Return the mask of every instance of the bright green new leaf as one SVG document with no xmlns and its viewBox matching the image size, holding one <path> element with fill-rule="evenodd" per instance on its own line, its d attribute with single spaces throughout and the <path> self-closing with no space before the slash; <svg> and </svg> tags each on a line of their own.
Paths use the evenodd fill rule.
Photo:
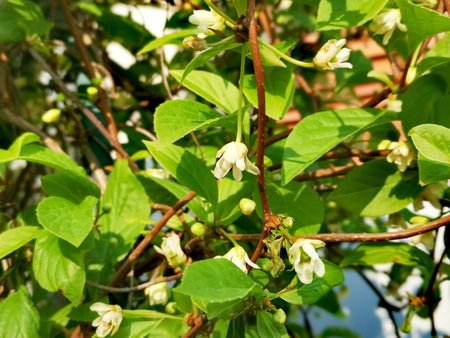
<svg viewBox="0 0 450 338">
<path fill-rule="evenodd" d="M 272 67 L 285 68 L 287 67 L 285 63 L 284 62 L 280 60 L 280 56 L 278 55 L 264 44 L 259 44 L 259 49 L 260 51 L 262 64 L 267 67 Z M 249 53 L 249 56 L 251 56 L 251 53 Z"/>
<path fill-rule="evenodd" d="M 408 42 L 411 50 L 415 49 L 421 41 L 428 37 L 435 35 L 441 32 L 450 31 L 450 19 L 449 17 L 430 9 L 413 3 L 407 0 L 397 0 L 398 5 L 401 12 L 402 20 L 407 27 Z"/>
<path fill-rule="evenodd" d="M 258 285 L 235 265 L 226 259 L 208 259 L 195 262 L 187 267 L 184 272 L 182 281 L 180 285 L 174 289 L 176 292 L 190 296 L 207 302 L 216 303 L 226 302 L 243 299 L 249 295 Z"/>
<path fill-rule="evenodd" d="M 409 133 L 415 145 L 419 152 L 419 171 L 420 181 L 426 184 L 442 180 L 446 180 L 450 178 L 450 129 L 444 127 L 439 125 L 429 124 L 424 124 L 411 129 Z"/>
<path fill-rule="evenodd" d="M 40 324 L 39 314 L 28 294 L 27 290 L 24 286 L 20 286 L 17 291 L 11 294 L 0 303 L 0 337 L 29 338 L 40 338 L 39 330 Z"/>
<path fill-rule="evenodd" d="M 22 226 L 13 228 L 0 233 L 0 259 L 13 252 L 27 243 L 32 240 L 38 237 L 42 234 L 42 230 L 38 227 L 34 226 Z"/>
<path fill-rule="evenodd" d="M 88 235 L 92 229 L 95 217 L 94 209 L 97 204 L 98 199 L 92 196 L 88 196 L 80 203 L 75 203 L 63 197 L 53 196 L 45 199 L 40 202 L 37 208 L 37 216 L 40 223 L 43 227 L 56 236 L 67 241 L 78 248 Z"/>
<path fill-rule="evenodd" d="M 211 203 L 215 205 L 217 201 L 217 185 L 216 180 L 210 169 L 205 166 L 202 161 L 186 150 L 180 147 L 173 145 L 162 146 L 160 143 L 144 141 L 144 143 L 154 158 L 173 176 L 181 183 L 194 191 L 201 196 L 205 198 Z"/>
<path fill-rule="evenodd" d="M 434 265 L 432 259 L 424 252 L 411 245 L 402 243 L 365 243 L 360 245 L 355 249 L 353 249 L 345 253 L 344 259 L 341 263 L 341 266 L 360 265 L 364 265 L 371 266 L 375 264 L 397 263 L 398 264 L 410 266 L 415 266 L 419 268 L 423 274 L 425 279 L 424 284 L 425 288 L 428 285 L 427 281 L 431 275 Z"/>
<path fill-rule="evenodd" d="M 206 300 L 194 298 L 192 298 L 194 304 L 200 309 L 207 314 L 208 321 L 216 318 L 230 318 L 243 311 L 245 307 L 245 300 L 237 299 L 225 302 L 210 302 L 210 300 Z"/>
<path fill-rule="evenodd" d="M 266 103 L 266 114 L 270 117 L 277 120 L 282 118 L 291 105 L 294 92 L 294 75 L 291 67 L 281 68 L 266 67 L 264 70 Z M 249 74 L 244 77 L 244 93 L 246 97 L 254 107 L 258 107 L 258 102 L 255 76 Z"/>
<path fill-rule="evenodd" d="M 30 133 L 24 133 L 15 140 L 8 149 L 9 150 L 0 149 L 0 163 L 8 162 L 19 158 L 22 147 L 29 143 L 40 142 L 40 138 L 36 134 Z"/>
<path fill-rule="evenodd" d="M 317 25 L 318 31 L 334 30 L 338 30 L 355 26 L 360 26 L 371 19 L 380 12 L 380 10 L 384 8 L 388 0 L 379 0 L 375 1 L 371 0 L 321 0 L 318 11 Z"/>
<path fill-rule="evenodd" d="M 238 102 L 239 90 L 233 83 L 219 75 L 210 72 L 202 71 L 191 71 L 182 81 L 183 70 L 173 70 L 169 72 L 174 78 L 184 86 L 196 94 L 200 96 L 209 102 L 222 109 L 229 114 L 236 112 L 238 109 Z M 177 121 L 176 116 L 172 120 Z"/>
<path fill-rule="evenodd" d="M 364 109 L 355 108 L 336 111 L 327 111 L 316 113 L 305 118 L 299 122 L 287 139 L 283 156 L 282 179 L 282 184 L 286 184 L 323 155 L 348 138 L 362 131 L 372 125 L 385 121 L 386 113 L 387 112 L 373 109 Z"/>
<path fill-rule="evenodd" d="M 344 275 L 341 269 L 331 262 L 323 259 L 325 267 L 325 275 L 322 277 L 315 276 L 311 284 L 303 284 L 299 283 L 297 289 L 289 289 L 278 293 L 278 297 L 292 304 L 314 304 L 328 292 L 333 287 L 342 284 L 344 281 Z"/>
<path fill-rule="evenodd" d="M 441 125 L 450 129 L 450 114 L 448 114 L 448 108 L 450 104 L 450 93 L 447 88 L 449 84 L 443 76 L 437 74 L 431 73 L 422 76 L 411 84 L 403 94 L 399 95 L 399 99 L 403 101 L 402 111 L 400 115 L 402 121 L 403 129 L 406 133 L 415 126 L 428 123 Z"/>
<path fill-rule="evenodd" d="M 209 127 L 219 122 L 225 118 L 227 118 L 204 104 L 191 100 L 173 100 L 171 101 L 167 101 L 157 107 L 154 118 L 155 129 L 159 142 L 163 145 L 171 144 L 193 131 Z"/>
<path fill-rule="evenodd" d="M 167 34 L 159 38 L 153 40 L 148 43 L 138 51 L 137 55 L 148 53 L 167 44 L 180 44 L 181 40 L 180 39 L 185 37 L 194 35 L 197 29 L 184 29 L 186 30 L 181 30 L 173 33 Z"/>
<path fill-rule="evenodd" d="M 49 233 L 40 237 L 36 241 L 33 259 L 33 269 L 34 275 L 39 284 L 45 289 L 51 292 L 55 292 L 62 290 L 63 293 L 72 303 L 77 304 L 80 302 L 86 277 L 84 269 L 83 258 L 84 253 L 79 251 L 74 247 L 66 242 Z"/>
<path fill-rule="evenodd" d="M 365 216 L 376 217 L 396 212 L 401 210 L 414 201 L 422 189 L 418 184 L 418 176 L 416 171 L 407 171 L 404 173 L 399 172 L 397 166 L 388 162 L 383 159 L 368 162 L 352 171 L 339 183 L 338 188 L 328 197 L 350 211 Z"/>
<path fill-rule="evenodd" d="M 258 311 L 256 321 L 257 319 L 257 327 L 258 333 L 260 337 L 271 337 L 288 338 L 290 337 L 284 325 L 279 323 L 274 320 L 273 315 L 268 312 L 262 311 Z"/>
<path fill-rule="evenodd" d="M 29 36 L 36 35 L 41 37 L 47 35 L 53 25 L 53 24 L 45 20 L 40 7 L 35 2 L 24 0 L 9 0 L 4 4 L 0 4 L 0 43 L 9 42 L 22 42 Z"/>
<path fill-rule="evenodd" d="M 450 62 L 450 33 L 446 33 L 432 48 L 425 53 L 424 58 L 420 62 L 417 68 L 418 73 L 421 74 L 427 70 Z"/>
</svg>

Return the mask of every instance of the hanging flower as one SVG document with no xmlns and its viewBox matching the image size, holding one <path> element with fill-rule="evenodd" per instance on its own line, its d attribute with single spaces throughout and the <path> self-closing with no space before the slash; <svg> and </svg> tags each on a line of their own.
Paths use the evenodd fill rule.
<svg viewBox="0 0 450 338">
<path fill-rule="evenodd" d="M 256 205 L 256 204 L 254 201 L 247 198 L 242 198 L 239 203 L 239 206 L 240 210 L 243 214 L 248 216 L 252 214 L 255 209 Z"/>
<path fill-rule="evenodd" d="M 148 287 L 144 290 L 144 294 L 148 296 L 149 300 L 150 306 L 161 304 L 162 305 L 166 304 L 168 300 L 168 290 L 166 281 L 161 283 L 157 283 Z"/>
<path fill-rule="evenodd" d="M 313 280 L 313 275 L 314 273 L 321 278 L 325 273 L 325 268 L 324 264 L 314 249 L 325 246 L 325 243 L 319 240 L 305 239 L 300 238 L 291 247 L 288 252 L 289 260 L 294 267 L 300 281 L 305 284 L 310 284 Z"/>
<path fill-rule="evenodd" d="M 97 312 L 99 316 L 92 322 L 92 326 L 97 327 L 96 332 L 97 337 L 105 337 L 110 334 L 113 335 L 118 331 L 120 325 L 123 318 L 121 306 L 117 305 L 111 305 L 99 302 L 90 305 L 90 310 Z"/>
<path fill-rule="evenodd" d="M 173 231 L 167 237 L 163 238 L 161 248 L 157 246 L 154 246 L 155 250 L 159 253 L 165 256 L 168 262 L 171 267 L 176 267 L 182 265 L 186 262 L 187 258 L 185 254 L 182 250 L 180 246 L 180 239 Z"/>
<path fill-rule="evenodd" d="M 406 171 L 407 167 L 411 164 L 415 156 L 414 152 L 410 145 L 406 142 L 402 141 L 396 142 L 392 142 L 388 140 L 383 140 L 378 146 L 378 150 L 390 150 L 390 152 L 385 159 L 390 163 L 395 163 L 398 167 L 398 169 L 402 172 Z"/>
<path fill-rule="evenodd" d="M 342 48 L 346 43 L 346 39 L 334 40 L 336 39 L 331 39 L 320 49 L 314 58 L 313 61 L 316 67 L 326 70 L 333 70 L 336 68 L 353 68 L 352 63 L 346 62 L 349 58 L 351 50 L 348 48 Z"/>
<path fill-rule="evenodd" d="M 386 105 L 386 109 L 396 112 L 401 112 L 402 110 L 402 106 L 403 102 L 402 101 L 397 99 L 397 95 L 395 94 L 390 94 L 386 100 L 385 101 Z"/>
<path fill-rule="evenodd" d="M 213 30 L 219 31 L 223 31 L 225 28 L 225 20 L 221 16 L 211 9 L 210 11 L 202 10 L 195 10 L 193 14 L 189 18 L 190 23 L 198 26 L 198 32 L 197 37 L 201 39 L 205 39 L 206 37 L 214 34 Z"/>
<path fill-rule="evenodd" d="M 234 141 L 236 142 L 231 142 L 222 147 L 217 153 L 217 162 L 213 172 L 217 179 L 222 179 L 232 168 L 233 176 L 239 182 L 242 178 L 242 171 L 246 170 L 247 171 L 255 175 L 259 175 L 259 169 L 252 163 L 251 163 L 247 157 L 248 150 L 246 146 L 242 142 Z"/>
<path fill-rule="evenodd" d="M 237 245 L 231 249 L 223 256 L 217 256 L 214 258 L 224 258 L 230 261 L 234 264 L 245 273 L 247 273 L 247 269 L 246 264 L 247 264 L 256 269 L 261 269 L 258 265 L 251 261 L 246 252 L 241 246 Z"/>
<path fill-rule="evenodd" d="M 399 9 L 385 9 L 375 16 L 368 28 L 375 33 L 374 34 L 384 35 L 382 41 L 385 46 L 389 41 L 395 29 L 397 28 L 402 31 L 406 31 L 407 29 L 405 25 L 401 23 L 401 14 Z"/>
</svg>

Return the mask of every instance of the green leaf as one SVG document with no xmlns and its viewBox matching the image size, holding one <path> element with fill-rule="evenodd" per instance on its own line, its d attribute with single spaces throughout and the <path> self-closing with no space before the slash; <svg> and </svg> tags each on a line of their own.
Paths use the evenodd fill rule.
<svg viewBox="0 0 450 338">
<path fill-rule="evenodd" d="M 450 19 L 449 17 L 430 9 L 419 5 L 414 4 L 407 0 L 397 0 L 398 5 L 402 16 L 402 21 L 407 27 L 408 42 L 411 50 L 415 49 L 421 41 L 428 37 L 435 35 L 441 32 L 450 31 Z"/>
<path fill-rule="evenodd" d="M 9 0 L 4 4 L 0 4 L 0 43 L 9 42 L 22 42 L 29 36 L 36 35 L 41 37 L 47 35 L 52 27 L 53 24 L 45 20 L 40 7 L 35 2 L 24 0 Z"/>
<path fill-rule="evenodd" d="M 403 94 L 399 95 L 399 99 L 403 101 L 402 111 L 400 114 L 404 132 L 408 133 L 411 128 L 418 125 L 428 123 L 441 125 L 450 129 L 450 114 L 448 114 L 448 108 L 450 105 L 450 88 L 448 83 L 444 77 L 433 73 L 422 76 L 411 84 Z"/>
<path fill-rule="evenodd" d="M 157 107 L 154 118 L 155 129 L 159 142 L 163 145 L 171 144 L 188 134 L 199 129 L 207 128 L 216 123 L 221 121 L 225 117 L 216 111 L 201 103 L 191 100 L 173 100 L 171 101 L 167 101 Z"/>
<path fill-rule="evenodd" d="M 52 196 L 45 199 L 40 202 L 37 208 L 37 216 L 41 225 L 50 232 L 58 237 L 67 241 L 76 247 L 80 246 L 92 229 L 95 217 L 94 209 L 97 204 L 98 199 L 92 196 L 87 196 L 81 203 L 74 203 L 66 198 Z"/>
<path fill-rule="evenodd" d="M 220 303 L 243 299 L 247 297 L 258 285 L 235 265 L 226 259 L 221 258 L 219 259 L 208 259 L 195 262 L 187 267 L 184 272 L 182 281 L 180 285 L 174 289 L 176 292 L 196 298 L 205 301 L 213 303 Z"/>
<path fill-rule="evenodd" d="M 28 144 L 22 147 L 19 158 L 27 161 L 36 163 L 53 168 L 69 176 L 72 181 L 77 181 L 79 185 L 83 185 L 84 186 L 79 188 L 86 192 L 89 191 L 89 195 L 99 197 L 100 193 L 99 189 L 90 179 L 83 168 L 79 166 L 66 154 L 53 151 L 40 145 Z"/>
<path fill-rule="evenodd" d="M 72 303 L 77 304 L 80 302 L 86 277 L 85 274 L 83 260 L 83 252 L 81 252 L 66 242 L 49 233 L 39 237 L 36 241 L 33 259 L 33 269 L 34 275 L 41 287 L 51 292 L 56 292 L 61 289 L 63 293 Z"/>
<path fill-rule="evenodd" d="M 334 30 L 338 30 L 355 26 L 359 26 L 370 20 L 384 8 L 388 0 L 379 0 L 375 1 L 371 0 L 321 0 L 318 11 L 317 26 L 319 31 Z"/>
<path fill-rule="evenodd" d="M 216 318 L 221 318 L 225 319 L 234 317 L 240 313 L 245 309 L 245 300 L 237 299 L 225 302 L 220 302 L 216 303 L 205 300 L 193 298 L 194 304 L 200 309 L 207 314 L 208 321 Z"/>
<path fill-rule="evenodd" d="M 325 111 L 308 116 L 301 121 L 297 125 L 287 139 L 283 156 L 282 179 L 282 185 L 286 184 L 301 172 L 327 152 L 346 139 L 362 131 L 366 128 L 385 119 L 386 112 L 373 109 L 361 109 L 355 108 L 336 111 Z"/>
<path fill-rule="evenodd" d="M 42 230 L 38 227 L 34 226 L 21 226 L 19 227 L 13 228 L 5 231 L 0 234 L 0 259 L 1 259 L 24 245 L 30 241 L 38 237 L 42 234 Z"/>
<path fill-rule="evenodd" d="M 215 218 L 216 222 L 225 225 L 229 224 L 242 214 L 239 207 L 239 203 L 242 198 L 250 196 L 254 188 L 256 179 L 251 178 L 245 181 L 238 182 L 233 179 L 227 178 L 226 177 L 218 181 L 218 201 L 215 213 Z"/>
<path fill-rule="evenodd" d="M 298 305 L 307 304 L 314 304 L 328 292 L 333 287 L 342 284 L 344 281 L 344 275 L 340 268 L 339 268 L 333 263 L 323 259 L 325 267 L 325 275 L 322 277 L 315 276 L 311 284 L 307 284 L 305 285 L 300 283 L 298 288 L 284 290 L 278 293 L 278 296 L 289 303 Z"/>
<path fill-rule="evenodd" d="M 238 17 L 242 15 L 245 15 L 247 10 L 247 0 L 233 0 L 233 6 L 235 7 Z"/>
<path fill-rule="evenodd" d="M 438 125 L 430 124 L 423 124 L 425 125 L 420 125 L 410 130 L 409 134 L 419 152 L 419 171 L 420 181 L 426 184 L 443 180 L 446 180 L 450 178 L 450 129 Z"/>
<path fill-rule="evenodd" d="M 217 201 L 217 185 L 216 180 L 210 169 L 205 166 L 200 160 L 188 151 L 180 147 L 173 145 L 162 146 L 160 143 L 144 141 L 144 143 L 154 158 L 173 176 L 182 184 L 191 189 L 201 196 L 205 198 L 211 203 L 215 205 Z"/>
<path fill-rule="evenodd" d="M 8 150 L 0 149 L 0 163 L 3 163 L 11 161 L 19 158 L 22 147 L 29 143 L 40 142 L 40 138 L 35 134 L 31 133 L 24 133 L 15 140 L 9 148 Z"/>
<path fill-rule="evenodd" d="M 40 338 L 39 329 L 40 323 L 39 314 L 37 310 L 34 306 L 28 294 L 27 290 L 24 286 L 20 286 L 17 291 L 11 294 L 4 300 L 0 304 L 0 337 L 29 338 Z"/>
<path fill-rule="evenodd" d="M 282 214 L 294 218 L 294 226 L 288 231 L 294 235 L 309 234 L 313 234 L 318 233 L 324 218 L 324 206 L 318 194 L 312 189 L 306 185 L 296 182 L 291 182 L 282 188 L 272 183 L 267 183 L 267 189 L 269 204 L 272 210 L 276 214 Z"/>
<path fill-rule="evenodd" d="M 345 256 L 341 264 L 342 267 L 353 265 L 364 265 L 371 266 L 378 264 L 395 263 L 408 266 L 415 266 L 419 268 L 423 274 L 425 279 L 424 284 L 425 288 L 428 284 L 427 281 L 430 277 L 434 266 L 432 259 L 424 252 L 411 245 L 402 243 L 365 243 L 359 245 L 356 249 L 346 252 Z"/>
<path fill-rule="evenodd" d="M 397 166 L 388 162 L 383 159 L 366 162 L 361 166 L 356 168 L 347 175 L 340 183 L 337 188 L 329 197 L 329 198 L 348 210 L 364 216 L 376 217 L 396 212 L 401 210 L 414 201 L 422 189 L 418 184 L 418 176 L 416 171 L 408 171 L 404 173 L 399 172 Z"/>
<path fill-rule="evenodd" d="M 291 67 L 281 68 L 266 67 L 264 70 L 264 74 L 266 94 L 266 114 L 270 117 L 277 120 L 282 118 L 291 105 L 294 92 L 294 75 Z M 244 94 L 249 101 L 254 107 L 258 107 L 258 102 L 255 75 L 245 75 L 244 80 Z"/>
<path fill-rule="evenodd" d="M 225 79 L 221 76 L 210 72 L 202 71 L 191 71 L 182 81 L 183 70 L 171 70 L 170 73 L 175 79 L 188 89 L 230 114 L 236 112 L 238 108 L 238 104 L 239 90 L 233 83 Z"/>
<path fill-rule="evenodd" d="M 188 74 L 202 65 L 218 54 L 227 50 L 234 49 L 242 46 L 242 44 L 234 42 L 231 40 L 227 40 L 220 43 L 220 44 L 206 50 L 200 54 L 195 57 L 186 67 L 182 76 L 180 83 L 184 81 Z"/>
<path fill-rule="evenodd" d="M 272 337 L 289 338 L 289 335 L 285 326 L 275 321 L 272 314 L 264 311 L 258 311 L 256 321 L 257 319 L 257 330 L 260 337 Z"/>
<path fill-rule="evenodd" d="M 73 177 L 61 172 L 56 173 L 47 175 L 41 177 L 41 181 L 42 189 L 46 195 L 51 196 L 55 196 L 62 197 L 72 202 L 77 204 L 82 202 L 87 196 L 95 196 L 96 190 L 94 191 L 91 187 L 91 185 L 86 185 L 81 182 Z"/>
<path fill-rule="evenodd" d="M 287 67 L 285 63 L 280 60 L 280 56 L 278 55 L 272 50 L 264 44 L 261 43 L 258 45 L 261 57 L 262 64 L 267 67 L 272 67 L 285 68 Z"/>
<path fill-rule="evenodd" d="M 182 337 L 191 328 L 183 322 L 182 318 L 171 319 L 167 318 L 159 319 L 148 319 L 150 318 L 134 319 L 124 318 L 120 326 L 119 330 L 114 336 L 114 338 L 148 338 L 171 337 Z"/>
<path fill-rule="evenodd" d="M 168 44 L 172 43 L 179 44 L 179 39 L 189 36 L 191 36 L 195 34 L 196 33 L 196 29 L 187 29 L 179 31 L 173 33 L 167 34 L 159 38 L 157 38 L 151 41 L 139 50 L 137 54 L 140 55 L 151 52 L 152 51 L 165 45 Z"/>
<path fill-rule="evenodd" d="M 427 51 L 423 58 L 420 62 L 417 69 L 418 73 L 421 74 L 427 70 L 450 62 L 450 33 L 446 33 L 431 49 Z"/>
</svg>

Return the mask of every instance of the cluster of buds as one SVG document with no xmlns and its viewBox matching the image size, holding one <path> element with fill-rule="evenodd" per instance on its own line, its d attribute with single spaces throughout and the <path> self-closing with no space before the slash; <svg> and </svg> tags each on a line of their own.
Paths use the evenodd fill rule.
<svg viewBox="0 0 450 338">
<path fill-rule="evenodd" d="M 378 146 L 378 150 L 390 150 L 390 152 L 385 159 L 390 163 L 395 163 L 398 167 L 398 169 L 402 172 L 406 171 L 407 167 L 411 164 L 415 157 L 414 152 L 412 148 L 407 142 L 401 141 L 397 142 L 388 140 L 383 140 Z"/>
</svg>

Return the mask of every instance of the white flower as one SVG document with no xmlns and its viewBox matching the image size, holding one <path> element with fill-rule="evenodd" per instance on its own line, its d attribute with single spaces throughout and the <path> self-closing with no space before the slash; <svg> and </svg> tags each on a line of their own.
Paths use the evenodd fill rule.
<svg viewBox="0 0 450 338">
<path fill-rule="evenodd" d="M 198 32 L 197 37 L 204 40 L 208 36 L 214 34 L 213 30 L 222 31 L 225 29 L 225 20 L 221 16 L 211 9 L 210 11 L 202 10 L 195 10 L 193 14 L 189 18 L 190 23 L 198 26 Z"/>
<path fill-rule="evenodd" d="M 241 246 L 236 246 L 231 249 L 223 256 L 217 256 L 214 258 L 224 258 L 230 261 L 234 264 L 245 273 L 247 273 L 247 269 L 246 264 L 247 264 L 256 269 L 260 269 L 259 266 L 251 261 L 246 252 Z"/>
<path fill-rule="evenodd" d="M 163 238 L 161 248 L 157 246 L 154 246 L 155 250 L 159 253 L 165 256 L 168 262 L 171 267 L 176 267 L 181 265 L 185 263 L 187 258 L 185 254 L 182 250 L 180 246 L 180 239 L 173 231 L 167 237 Z"/>
<path fill-rule="evenodd" d="M 348 48 L 341 48 L 346 44 L 346 39 L 334 40 L 336 39 L 331 39 L 321 48 L 313 59 L 313 63 L 319 68 L 326 70 L 332 70 L 336 68 L 353 68 L 352 63 L 346 62 L 349 58 L 351 50 Z"/>
<path fill-rule="evenodd" d="M 390 152 L 385 159 L 390 163 L 395 163 L 398 167 L 398 169 L 402 172 L 406 171 L 407 167 L 411 164 L 415 156 L 414 152 L 410 145 L 403 141 L 395 142 L 391 142 L 388 140 L 383 140 L 378 146 L 378 150 L 390 150 Z"/>
<path fill-rule="evenodd" d="M 314 249 L 325 246 L 325 243 L 319 240 L 305 239 L 300 238 L 291 247 L 288 252 L 290 262 L 294 267 L 300 281 L 305 284 L 310 284 L 313 280 L 313 275 L 314 273 L 321 278 L 325 273 L 325 268 L 324 264 Z"/>
<path fill-rule="evenodd" d="M 393 96 L 391 93 L 385 101 L 386 105 L 386 109 L 396 112 L 401 112 L 402 110 L 402 106 L 403 102 L 401 100 L 397 100 L 396 97 L 398 97 L 394 94 Z"/>
<path fill-rule="evenodd" d="M 123 318 L 121 306 L 117 305 L 111 305 L 98 302 L 90 305 L 90 310 L 97 312 L 99 316 L 92 322 L 92 326 L 97 327 L 96 332 L 97 337 L 105 337 L 110 334 L 113 335 L 118 331 L 120 325 Z"/>
<path fill-rule="evenodd" d="M 168 299 L 168 292 L 167 285 L 166 281 L 161 283 L 155 284 L 148 287 L 144 290 L 144 294 L 149 296 L 149 302 L 151 306 L 161 304 L 163 305 L 167 303 Z"/>
<path fill-rule="evenodd" d="M 385 46 L 389 41 L 395 29 L 397 28 L 402 31 L 406 31 L 407 29 L 405 25 L 401 23 L 401 14 L 399 9 L 385 9 L 379 13 L 373 20 L 369 26 L 369 29 L 373 31 L 375 35 L 376 34 L 380 34 L 380 35 L 384 34 L 382 42 Z"/>
<path fill-rule="evenodd" d="M 242 171 L 246 170 L 247 171 L 255 175 L 259 175 L 259 169 L 252 163 L 251 163 L 247 157 L 248 150 L 244 143 L 237 142 L 231 142 L 222 147 L 217 153 L 217 162 L 213 172 L 217 179 L 222 179 L 232 168 L 233 176 L 239 182 L 242 178 Z"/>
</svg>

